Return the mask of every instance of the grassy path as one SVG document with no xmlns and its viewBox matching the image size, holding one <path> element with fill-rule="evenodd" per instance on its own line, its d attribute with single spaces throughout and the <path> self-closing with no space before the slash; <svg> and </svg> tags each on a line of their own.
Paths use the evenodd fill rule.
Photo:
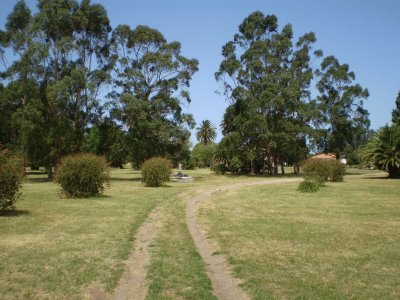
<svg viewBox="0 0 400 300">
<path fill-rule="evenodd" d="M 304 194 L 296 192 L 296 184 L 266 185 L 248 188 L 222 191 L 214 194 L 206 201 L 200 204 L 199 221 L 207 236 L 211 237 L 215 251 L 224 256 L 236 277 L 240 278 L 245 289 L 253 299 L 400 299 L 400 251 L 398 246 L 400 242 L 400 188 L 399 181 L 373 177 L 347 176 L 344 183 L 329 183 L 316 194 Z"/>
<path fill-rule="evenodd" d="M 213 292 L 220 300 L 242 300 L 249 299 L 248 295 L 239 287 L 240 283 L 231 273 L 231 269 L 225 260 L 223 256 L 216 254 L 216 250 L 208 241 L 197 221 L 196 215 L 198 206 L 216 192 L 222 192 L 239 188 L 257 185 L 275 184 L 291 182 L 297 182 L 301 179 L 288 179 L 266 180 L 251 182 L 244 182 L 219 186 L 214 188 L 210 188 L 197 190 L 196 195 L 188 198 L 186 208 L 186 222 L 194 242 L 207 267 L 207 273 L 212 282 Z"/>
</svg>

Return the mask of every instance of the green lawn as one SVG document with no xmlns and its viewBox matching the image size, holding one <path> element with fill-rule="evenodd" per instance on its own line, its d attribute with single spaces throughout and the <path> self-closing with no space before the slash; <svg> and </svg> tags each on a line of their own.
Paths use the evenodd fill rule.
<svg viewBox="0 0 400 300">
<path fill-rule="evenodd" d="M 95 284 L 110 292 L 115 287 L 124 269 L 124 262 L 132 249 L 132 237 L 152 209 L 161 201 L 176 196 L 181 190 L 177 188 L 165 188 L 159 189 L 145 188 L 141 185 L 139 174 L 129 169 L 113 170 L 111 188 L 104 196 L 86 199 L 63 199 L 59 197 L 59 190 L 56 184 L 46 181 L 44 176 L 32 175 L 28 176 L 23 187 L 24 200 L 17 203 L 18 212 L 16 216 L 0 217 L 0 290 L 1 298 L 63 298 L 70 299 L 83 297 L 89 285 Z"/>
<path fill-rule="evenodd" d="M 215 194 L 201 209 L 200 218 L 212 240 L 233 267 L 235 274 L 243 280 L 245 288 L 255 299 L 278 298 L 400 298 L 400 199 L 400 182 L 380 179 L 361 179 L 359 170 L 349 171 L 357 176 L 348 176 L 345 183 L 330 183 L 317 194 L 301 194 L 296 191 L 296 184 L 256 186 Z M 147 188 L 142 186 L 139 173 L 130 169 L 119 170 L 113 169 L 111 187 L 102 197 L 84 199 L 60 199 L 58 185 L 45 180 L 45 175 L 28 175 L 23 186 L 24 200 L 17 203 L 17 214 L 0 218 L 0 299 L 82 299 L 88 295 L 88 288 L 94 285 L 112 293 L 124 270 L 124 264 L 133 246 L 132 237 L 154 207 L 160 206 L 161 228 L 151 247 L 152 257 L 147 277 L 149 285 L 148 299 L 213 299 L 211 284 L 206 274 L 204 264 L 194 246 L 185 223 L 185 200 L 179 196 L 183 193 L 189 195 L 199 188 L 242 182 L 259 181 L 258 177 L 215 176 L 206 170 L 186 171 L 196 179 L 191 183 L 172 183 L 162 188 Z"/>
<path fill-rule="evenodd" d="M 363 179 L 358 176 L 347 176 L 345 183 L 329 183 L 316 194 L 307 194 L 296 192 L 296 184 L 258 186 L 216 194 L 200 209 L 200 218 L 210 237 L 218 246 L 218 251 L 227 258 L 237 276 L 243 280 L 245 288 L 254 299 L 347 299 L 351 298 L 364 299 L 400 299 L 400 181 L 385 179 Z M 361 172 L 349 170 L 353 175 Z"/>
<path fill-rule="evenodd" d="M 243 178 L 212 175 L 209 170 L 184 171 L 195 178 L 194 183 L 170 183 L 167 187 L 157 188 L 147 188 L 142 185 L 139 172 L 128 169 L 113 169 L 110 189 L 100 197 L 84 199 L 70 199 L 60 198 L 59 188 L 55 183 L 47 181 L 45 175 L 31 174 L 26 177 L 23 187 L 23 200 L 17 203 L 17 211 L 14 215 L 0 216 L 0 285 L 0 298 L 46 299 L 81 299 L 87 295 L 89 286 L 95 285 L 111 293 L 116 286 L 124 270 L 124 264 L 133 246 L 132 237 L 154 207 L 163 202 L 167 202 L 163 215 L 165 226 L 161 229 L 162 233 L 154 242 L 154 259 L 151 264 L 149 274 L 150 294 L 161 299 L 172 299 L 176 296 L 187 298 L 201 296 L 212 298 L 210 281 L 206 275 L 204 265 L 195 249 L 185 224 L 184 211 L 185 201 L 177 196 L 181 193 L 194 188 L 253 179 L 249 177 Z M 171 257 L 178 258 L 175 262 Z"/>
</svg>

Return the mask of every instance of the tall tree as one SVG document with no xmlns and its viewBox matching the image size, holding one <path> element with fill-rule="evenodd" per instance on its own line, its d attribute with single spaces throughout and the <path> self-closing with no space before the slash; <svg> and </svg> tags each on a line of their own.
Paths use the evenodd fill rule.
<svg viewBox="0 0 400 300">
<path fill-rule="evenodd" d="M 80 4 L 74 0 L 56 0 L 50 1 L 38 0 L 38 13 L 32 17 L 24 1 L 19 1 L 10 15 L 6 25 L 7 33 L 10 38 L 9 43 L 17 55 L 13 65 L 9 68 L 7 73 L 9 80 L 15 82 L 20 87 L 17 95 L 21 98 L 23 108 L 20 113 L 21 118 L 21 131 L 29 161 L 40 156 L 50 172 L 61 155 L 81 151 L 85 131 L 89 124 L 95 119 L 99 112 L 99 104 L 98 99 L 100 86 L 109 80 L 107 64 L 110 27 L 106 11 L 101 5 L 91 4 L 89 0 L 83 0 Z"/>
<path fill-rule="evenodd" d="M 319 92 L 318 103 L 322 115 L 323 131 L 321 149 L 325 152 L 331 152 L 335 153 L 337 157 L 345 153 L 346 147 L 350 145 L 354 150 L 364 143 L 365 143 L 368 137 L 370 123 L 368 118 L 369 114 L 363 106 L 364 101 L 369 97 L 368 89 L 364 89 L 358 84 L 353 83 L 355 76 L 354 72 L 350 71 L 349 65 L 340 63 L 334 56 L 328 56 L 322 61 L 320 69 L 315 72 L 319 78 L 317 86 Z"/>
<path fill-rule="evenodd" d="M 181 46 L 179 42 L 168 43 L 160 32 L 146 26 L 139 26 L 132 30 L 128 25 L 120 25 L 113 31 L 113 45 L 112 54 L 115 76 L 114 91 L 110 96 L 115 100 L 112 115 L 124 124 L 128 130 L 128 140 L 132 163 L 136 168 L 146 159 L 153 156 L 165 156 L 171 159 L 176 163 L 188 149 L 190 133 L 188 127 L 193 129 L 194 123 L 192 115 L 183 113 L 182 106 L 183 102 L 190 103 L 188 88 L 192 76 L 198 69 L 198 61 L 194 59 L 189 59 L 181 55 Z"/>
<path fill-rule="evenodd" d="M 223 60 L 215 78 L 223 83 L 225 96 L 229 99 L 230 104 L 225 113 L 222 124 L 224 137 L 236 141 L 240 140 L 240 146 L 236 151 L 243 151 L 241 155 L 235 154 L 235 160 L 240 160 L 243 172 L 250 171 L 254 173 L 266 167 L 270 173 L 277 173 L 278 164 L 282 165 L 287 161 L 297 164 L 307 153 L 306 146 L 306 139 L 311 126 L 312 106 L 309 88 L 313 75 L 310 63 L 313 52 L 313 45 L 316 40 L 314 33 L 308 33 L 300 37 L 297 42 L 293 45 L 293 30 L 290 24 L 285 25 L 279 32 L 277 16 L 271 15 L 265 16 L 260 12 L 255 12 L 246 17 L 239 27 L 239 32 L 234 37 L 233 41 L 228 42 L 222 49 Z M 230 153 L 221 149 L 217 149 L 217 153 Z M 321 56 L 321 51 L 315 51 L 314 56 Z M 222 142 L 219 146 L 232 144 Z M 226 161 L 233 159 L 228 157 Z"/>
<path fill-rule="evenodd" d="M 212 122 L 208 120 L 203 120 L 200 126 L 196 128 L 197 132 L 196 133 L 197 140 L 202 143 L 206 144 L 211 141 L 212 142 L 216 137 L 216 128 L 214 124 L 212 124 Z"/>
<path fill-rule="evenodd" d="M 395 124 L 400 124 L 400 90 L 395 101 L 395 107 L 392 112 L 392 123 Z"/>
</svg>

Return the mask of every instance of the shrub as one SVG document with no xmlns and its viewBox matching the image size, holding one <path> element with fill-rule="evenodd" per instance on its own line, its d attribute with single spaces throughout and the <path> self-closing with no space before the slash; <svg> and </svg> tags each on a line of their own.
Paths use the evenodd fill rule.
<svg viewBox="0 0 400 300">
<path fill-rule="evenodd" d="M 371 165 L 377 168 L 385 171 L 389 173 L 389 178 L 400 178 L 400 124 L 394 124 L 391 126 L 387 125 L 379 129 L 376 133 L 365 146 L 362 152 L 362 158 L 365 165 Z"/>
<path fill-rule="evenodd" d="M 315 182 L 315 183 L 322 184 L 328 181 L 329 175 L 329 168 L 327 164 L 327 160 L 323 159 L 309 159 L 304 162 L 302 167 L 304 180 L 308 181 Z"/>
<path fill-rule="evenodd" d="M 0 150 L 0 212 L 2 212 L 15 209 L 15 202 L 21 197 L 21 193 L 19 191 L 22 185 L 22 180 L 24 175 L 24 171 L 23 160 L 20 156 L 14 155 L 7 150 Z"/>
<path fill-rule="evenodd" d="M 329 180 L 333 182 L 342 182 L 345 171 L 345 165 L 336 160 L 326 160 L 329 172 Z"/>
<path fill-rule="evenodd" d="M 305 180 L 314 182 L 322 184 L 328 180 L 338 182 L 343 181 L 343 177 L 345 169 L 345 166 L 338 161 L 334 159 L 310 159 L 304 162 L 302 167 L 303 171 L 303 176 Z"/>
<path fill-rule="evenodd" d="M 159 157 L 154 157 L 144 162 L 141 168 L 142 176 L 142 180 L 145 185 L 151 187 L 158 187 L 163 185 L 170 180 L 171 171 L 171 161 L 165 158 Z"/>
<path fill-rule="evenodd" d="M 311 193 L 316 192 L 319 190 L 320 186 L 318 183 L 306 180 L 305 180 L 301 182 L 300 182 L 298 187 L 298 191 L 302 192 Z"/>
<path fill-rule="evenodd" d="M 109 183 L 109 168 L 105 158 L 101 156 L 97 156 L 93 154 L 76 154 L 63 157 L 57 167 L 56 176 L 56 180 L 60 185 L 65 196 L 70 198 L 79 197 L 89 197 L 102 193 Z"/>
</svg>

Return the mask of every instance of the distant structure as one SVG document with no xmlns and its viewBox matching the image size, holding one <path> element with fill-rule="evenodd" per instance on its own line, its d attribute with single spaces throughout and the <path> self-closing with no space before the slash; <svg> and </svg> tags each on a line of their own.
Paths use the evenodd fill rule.
<svg viewBox="0 0 400 300">
<path fill-rule="evenodd" d="M 322 153 L 320 154 L 315 155 L 309 158 L 312 159 L 336 159 L 336 155 L 332 153 L 326 153 L 328 154 Z"/>
<path fill-rule="evenodd" d="M 313 156 L 309 158 L 312 159 L 335 159 L 336 161 L 336 155 L 334 153 L 330 153 L 324 154 L 326 153 L 322 153 Z M 347 160 L 345 156 L 343 155 L 339 158 L 339 162 L 345 165 L 347 165 Z"/>
</svg>

